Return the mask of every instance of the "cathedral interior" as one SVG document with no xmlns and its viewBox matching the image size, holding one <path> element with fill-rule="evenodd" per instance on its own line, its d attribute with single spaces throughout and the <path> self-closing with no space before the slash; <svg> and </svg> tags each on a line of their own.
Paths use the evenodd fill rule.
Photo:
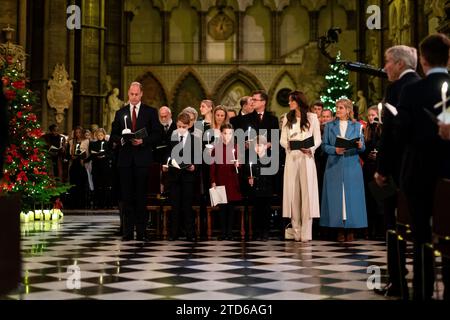
<svg viewBox="0 0 450 320">
<path fill-rule="evenodd" d="M 157 108 L 167 104 L 175 113 L 187 106 L 198 107 L 201 100 L 206 99 L 238 109 L 239 98 L 257 89 L 264 89 L 269 95 L 269 109 L 280 116 L 289 109 L 283 102 L 283 94 L 295 88 L 304 91 L 310 103 L 317 100 L 325 86 L 325 78 L 330 61 L 319 49 L 320 40 L 331 30 L 335 30 L 336 37 L 326 49 L 328 56 L 335 56 L 339 51 L 343 60 L 362 62 L 381 68 L 384 62 L 383 51 L 391 45 L 402 44 L 416 46 L 428 34 L 449 31 L 448 15 L 449 0 L 392 0 L 388 1 L 324 0 L 133 0 L 3 0 L 0 9 L 0 27 L 15 29 L 11 41 L 23 47 L 27 56 L 26 69 L 32 90 L 38 94 L 39 102 L 34 108 L 44 128 L 54 123 L 58 124 L 62 132 L 69 132 L 75 125 L 110 127 L 115 102 L 126 101 L 128 85 L 134 81 L 142 82 L 144 89 L 143 102 Z M 387 83 L 385 79 L 351 71 L 350 79 L 354 89 L 353 99 L 357 100 L 356 92 L 361 90 L 370 105 L 380 101 Z M 374 9 L 380 25 L 374 28 L 368 26 L 372 12 L 370 8 Z M 62 87 L 58 94 L 65 103 L 56 103 L 51 88 Z"/>
</svg>

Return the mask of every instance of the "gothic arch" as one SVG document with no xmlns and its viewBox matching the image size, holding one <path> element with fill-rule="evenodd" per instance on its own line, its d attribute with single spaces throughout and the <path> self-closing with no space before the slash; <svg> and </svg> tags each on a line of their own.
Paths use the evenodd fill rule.
<svg viewBox="0 0 450 320">
<path fill-rule="evenodd" d="M 278 87 L 280 83 L 283 79 L 287 78 L 294 84 L 295 88 L 298 87 L 297 82 L 293 79 L 295 79 L 291 74 L 290 72 L 286 70 L 282 70 L 275 78 L 275 80 L 272 84 L 271 87 L 268 92 L 269 98 L 269 99 L 275 95 L 276 93 L 275 91 Z"/>
<path fill-rule="evenodd" d="M 214 87 L 212 96 L 213 100 L 218 103 L 235 83 L 241 82 L 245 85 L 252 91 L 262 89 L 264 88 L 262 84 L 257 77 L 247 70 L 240 68 L 236 68 L 226 73 L 222 78 L 218 80 Z"/>
<path fill-rule="evenodd" d="M 143 88 L 143 94 L 142 101 L 146 104 L 158 108 L 164 105 L 167 105 L 168 101 L 166 91 L 167 93 L 166 87 L 165 89 L 161 82 L 150 70 L 142 75 L 135 79 L 142 84 Z"/>
<path fill-rule="evenodd" d="M 207 98 L 207 94 L 205 88 L 205 86 L 200 79 L 198 75 L 193 69 L 189 67 L 183 72 L 177 81 L 174 87 L 171 101 L 171 105 L 174 113 L 177 114 L 184 108 L 188 106 L 198 109 L 200 101 Z"/>
</svg>

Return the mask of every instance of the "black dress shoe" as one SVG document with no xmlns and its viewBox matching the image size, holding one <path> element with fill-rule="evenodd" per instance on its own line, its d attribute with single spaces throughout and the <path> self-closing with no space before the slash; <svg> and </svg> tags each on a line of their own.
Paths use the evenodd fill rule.
<svg viewBox="0 0 450 320">
<path fill-rule="evenodd" d="M 401 292 L 400 289 L 393 286 L 391 282 L 384 287 L 380 289 L 375 288 L 374 291 L 377 294 L 382 295 L 388 297 L 399 297 L 401 296 Z"/>
<path fill-rule="evenodd" d="M 137 236 L 136 239 L 137 241 L 141 241 L 146 242 L 150 241 L 150 240 L 147 236 L 143 235 L 145 236 Z"/>
<path fill-rule="evenodd" d="M 122 241 L 129 241 L 134 240 L 133 237 L 134 236 L 123 236 L 122 239 Z"/>
</svg>

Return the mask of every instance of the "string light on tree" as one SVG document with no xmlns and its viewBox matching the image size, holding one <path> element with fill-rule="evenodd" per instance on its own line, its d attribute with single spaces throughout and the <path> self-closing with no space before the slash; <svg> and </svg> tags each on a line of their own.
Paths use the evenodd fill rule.
<svg viewBox="0 0 450 320">
<path fill-rule="evenodd" d="M 325 109 L 330 109 L 335 113 L 335 102 L 342 98 L 351 98 L 353 94 L 351 85 L 348 80 L 349 72 L 338 63 L 340 60 L 341 54 L 339 52 L 336 58 L 336 62 L 332 63 L 329 71 L 325 78 L 327 82 L 327 87 L 323 91 L 323 93 L 320 98 L 323 103 Z"/>
</svg>

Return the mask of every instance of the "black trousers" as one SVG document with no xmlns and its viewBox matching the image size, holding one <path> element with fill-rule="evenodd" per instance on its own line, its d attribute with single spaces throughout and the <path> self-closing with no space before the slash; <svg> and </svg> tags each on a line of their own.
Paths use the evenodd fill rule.
<svg viewBox="0 0 450 320">
<path fill-rule="evenodd" d="M 227 237 L 231 238 L 232 236 L 233 227 L 234 223 L 234 206 L 231 202 L 226 204 L 219 204 L 220 212 L 221 230 L 222 238 Z"/>
<path fill-rule="evenodd" d="M 433 250 L 425 245 L 432 242 L 432 231 L 430 221 L 433 204 L 434 189 L 431 185 L 424 183 L 423 190 L 407 193 L 408 204 L 412 217 L 412 226 L 411 226 L 414 244 L 414 249 L 413 270 L 414 274 L 413 281 L 413 292 L 415 300 L 428 300 L 432 298 L 434 287 L 434 261 Z"/>
<path fill-rule="evenodd" d="M 270 226 L 270 216 L 271 210 L 270 201 L 271 199 L 267 197 L 256 197 L 252 199 L 253 203 L 252 218 L 253 229 L 253 233 L 255 237 L 262 237 L 266 238 L 269 236 Z"/>
<path fill-rule="evenodd" d="M 395 214 L 397 205 L 397 194 L 385 199 L 384 204 L 384 209 L 385 225 L 387 232 L 386 240 L 387 244 L 387 265 L 389 277 L 389 281 L 395 289 L 399 290 L 402 288 L 407 290 L 407 282 L 405 276 L 407 271 L 406 266 L 406 240 L 399 240 L 396 231 L 396 218 Z"/>
<path fill-rule="evenodd" d="M 193 224 L 194 218 L 193 214 L 192 205 L 194 193 L 194 181 L 190 180 L 184 180 L 182 177 L 179 181 L 175 181 L 171 183 L 171 187 L 170 196 L 172 206 L 171 219 L 171 236 L 176 239 L 179 235 L 180 223 L 180 219 L 184 220 L 185 229 L 186 237 L 190 238 L 194 238 L 194 229 Z"/>
<path fill-rule="evenodd" d="M 149 169 L 146 167 L 137 167 L 134 166 L 130 167 L 119 167 L 119 171 L 121 187 L 121 195 L 123 202 L 123 233 L 124 237 L 133 237 L 134 228 L 136 228 L 137 237 L 144 236 L 148 220 L 148 216 L 146 210 L 146 198 L 148 178 L 148 173 Z"/>
</svg>

